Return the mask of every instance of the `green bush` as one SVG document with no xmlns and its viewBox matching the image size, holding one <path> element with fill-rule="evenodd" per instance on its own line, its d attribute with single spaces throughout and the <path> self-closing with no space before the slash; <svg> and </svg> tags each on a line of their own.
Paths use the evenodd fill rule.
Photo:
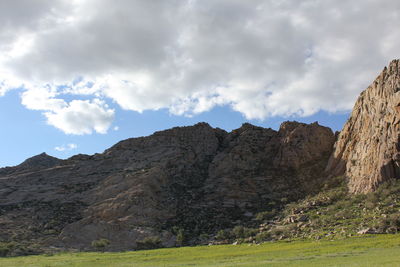
<svg viewBox="0 0 400 267">
<path fill-rule="evenodd" d="M 208 234 L 204 233 L 203 233 L 199 235 L 199 239 L 201 243 L 205 243 L 209 241 L 210 237 Z"/>
<path fill-rule="evenodd" d="M 270 232 L 263 232 L 258 234 L 257 234 L 255 238 L 256 242 L 260 243 L 260 242 L 272 240 L 271 239 L 272 236 Z"/>
<path fill-rule="evenodd" d="M 152 236 L 154 237 L 147 237 L 142 240 L 138 241 L 137 242 L 137 249 L 155 249 L 160 248 L 162 247 L 162 243 L 161 239 L 157 236 Z"/>
<path fill-rule="evenodd" d="M 231 233 L 227 230 L 222 230 L 218 231 L 215 237 L 218 240 L 226 240 L 231 239 Z"/>
<path fill-rule="evenodd" d="M 379 230 L 383 232 L 392 233 L 397 233 L 400 229 L 400 214 L 392 214 L 387 217 L 382 219 L 381 219 L 378 225 Z"/>
<path fill-rule="evenodd" d="M 259 221 L 263 221 L 270 220 L 276 216 L 277 212 L 274 208 L 273 210 L 269 211 L 267 211 L 261 212 L 256 215 L 256 219 Z"/>
<path fill-rule="evenodd" d="M 24 244 L 13 242 L 0 242 L 0 257 L 17 256 L 23 256 L 28 255 L 37 254 L 40 250 L 39 246 L 35 246 L 35 244 L 33 244 L 29 247 L 28 247 Z"/>
<path fill-rule="evenodd" d="M 235 238 L 245 238 L 245 227 L 241 226 L 237 226 L 233 228 L 232 233 Z"/>
<path fill-rule="evenodd" d="M 186 240 L 185 236 L 184 231 L 183 229 L 179 229 L 176 235 L 176 243 L 178 246 L 182 246 L 185 245 L 186 241 L 185 238 Z"/>
<path fill-rule="evenodd" d="M 366 208 L 371 209 L 375 208 L 376 207 L 378 202 L 379 202 L 379 197 L 378 199 L 377 193 L 373 192 L 372 193 L 368 193 L 366 196 L 365 204 Z"/>
<path fill-rule="evenodd" d="M 253 236 L 257 233 L 257 231 L 256 229 L 248 228 L 241 226 L 237 226 L 233 228 L 232 233 L 233 237 L 237 239 L 243 238 L 247 238 Z"/>
<path fill-rule="evenodd" d="M 96 249 L 102 251 L 104 251 L 106 247 L 110 244 L 110 241 L 107 239 L 103 238 L 101 239 L 92 241 L 91 245 Z"/>
<path fill-rule="evenodd" d="M 12 243 L 0 243 L 0 257 L 4 257 L 9 256 L 10 253 L 14 247 L 14 244 Z"/>
</svg>

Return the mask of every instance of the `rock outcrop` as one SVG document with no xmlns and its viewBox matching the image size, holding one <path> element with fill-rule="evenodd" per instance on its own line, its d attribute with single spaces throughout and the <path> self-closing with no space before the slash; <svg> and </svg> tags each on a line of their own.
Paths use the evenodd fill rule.
<svg viewBox="0 0 400 267">
<path fill-rule="evenodd" d="M 42 154 L 37 155 L 26 160 L 22 163 L 17 166 L 13 167 L 9 167 L 3 168 L 0 169 L 0 175 L 4 175 L 12 173 L 19 173 L 27 171 L 28 172 L 35 171 L 52 167 L 58 165 L 63 161 L 61 160 L 56 158 L 48 155 L 46 153 L 42 153 Z"/>
<path fill-rule="evenodd" d="M 323 172 L 334 144 L 335 138 L 331 130 L 315 123 L 310 125 L 288 121 L 277 131 L 246 124 L 230 133 L 210 127 L 206 122 L 187 127 L 179 127 L 156 133 L 148 137 L 135 138 L 122 141 L 101 154 L 75 156 L 67 160 L 58 160 L 43 154 L 16 167 L 0 169 L 0 241 L 34 242 L 46 247 L 54 246 L 62 248 L 91 249 L 91 242 L 101 238 L 111 240 L 108 250 L 135 249 L 140 241 L 148 237 L 160 237 L 163 246 L 174 246 L 176 229 L 183 229 L 188 243 L 195 243 L 200 234 L 215 234 L 218 230 L 233 226 L 236 221 L 249 221 L 256 212 L 302 197 L 319 188 L 319 183 L 324 177 Z"/>
<path fill-rule="evenodd" d="M 352 193 L 364 193 L 372 191 L 380 184 L 385 181 L 395 178 L 400 178 L 400 64 L 399 60 L 394 60 L 381 73 L 371 85 L 366 90 L 362 92 L 355 105 L 350 118 L 341 132 L 335 146 L 335 150 L 328 164 L 327 171 L 333 175 L 346 175 L 349 180 L 349 188 Z"/>
<path fill-rule="evenodd" d="M 225 207 L 246 212 L 254 212 L 271 202 L 279 203 L 283 198 L 292 201 L 311 193 L 315 189 L 319 190 L 318 184 L 323 177 L 322 172 L 331 152 L 335 138 L 331 130 L 314 123 L 309 125 L 296 122 L 286 122 L 281 125 L 279 132 L 272 130 L 245 124 L 240 128 L 229 133 L 224 141 L 222 151 L 216 155 L 209 168 L 208 178 L 206 182 L 206 198 L 209 206 Z"/>
</svg>

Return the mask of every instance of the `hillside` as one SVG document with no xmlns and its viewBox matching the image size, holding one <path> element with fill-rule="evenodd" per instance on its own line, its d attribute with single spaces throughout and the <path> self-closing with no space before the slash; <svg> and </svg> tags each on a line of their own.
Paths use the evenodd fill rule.
<svg viewBox="0 0 400 267">
<path fill-rule="evenodd" d="M 293 122 L 285 122 L 279 131 L 257 127 L 247 124 L 230 133 L 212 128 L 205 123 L 158 132 L 148 137 L 130 139 L 120 142 L 103 153 L 92 156 L 78 155 L 64 161 L 52 158 L 44 154 L 34 157 L 15 167 L 4 169 L 0 180 L 1 220 L 3 242 L 24 242 L 28 239 L 41 246 L 52 246 L 63 248 L 90 249 L 92 241 L 105 238 L 111 241 L 109 249 L 116 250 L 137 248 L 137 242 L 152 236 L 158 236 L 163 246 L 174 246 L 176 231 L 185 231 L 187 244 L 196 243 L 201 234 L 213 235 L 220 229 L 228 228 L 240 223 L 251 220 L 255 213 L 265 209 L 265 204 L 275 201 L 278 205 L 299 199 L 317 190 L 325 166 L 333 146 L 334 136 L 330 129 L 314 124 L 309 125 Z"/>
<path fill-rule="evenodd" d="M 398 195 L 396 179 L 400 178 L 400 133 L 399 129 L 400 83 L 400 63 L 395 59 L 360 96 L 349 120 L 337 139 L 331 130 L 316 123 L 284 122 L 278 131 L 246 124 L 230 133 L 204 123 L 157 132 L 150 136 L 123 140 L 99 155 L 77 155 L 63 161 L 42 153 L 17 166 L 0 169 L 0 239 L 6 255 L 17 255 L 49 251 L 106 249 L 112 251 L 213 243 L 242 242 L 260 242 L 268 240 L 353 235 L 364 228 L 379 232 L 398 232 L 400 225 L 396 219 Z M 389 222 L 390 227 L 377 227 L 379 223 L 388 216 L 394 219 Z M 378 198 L 369 206 L 364 204 L 365 197 Z M 384 182 L 388 191 L 379 195 L 379 186 Z M 338 227 L 348 224 L 353 219 L 354 228 Z M 339 212 L 346 213 L 337 218 Z M 370 193 L 361 196 L 356 193 Z M 362 210 L 366 215 L 359 216 Z"/>
</svg>

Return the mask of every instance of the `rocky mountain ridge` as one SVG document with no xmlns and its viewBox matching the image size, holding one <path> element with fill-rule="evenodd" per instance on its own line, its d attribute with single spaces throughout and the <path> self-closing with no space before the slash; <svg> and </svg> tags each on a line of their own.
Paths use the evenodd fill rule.
<svg viewBox="0 0 400 267">
<path fill-rule="evenodd" d="M 291 202 L 301 201 L 324 190 L 325 186 L 339 180 L 346 183 L 350 193 L 364 193 L 374 191 L 380 183 L 399 178 L 400 63 L 395 59 L 360 96 L 349 120 L 338 137 L 328 128 L 315 123 L 284 122 L 278 131 L 255 126 L 247 123 L 229 133 L 204 123 L 157 132 L 147 137 L 133 138 L 122 141 L 100 154 L 74 156 L 66 160 L 60 160 L 44 154 L 36 156 L 15 167 L 0 168 L 0 243 L 16 242 L 24 244 L 34 251 L 33 245 L 42 249 L 67 249 L 90 250 L 94 241 L 107 239 L 107 250 L 139 249 L 154 246 L 174 246 L 178 244 L 197 244 L 214 238 L 219 231 L 245 225 L 255 226 L 257 213 L 263 213 L 262 218 L 270 219 Z M 295 213 L 291 223 L 307 220 L 303 215 Z M 320 203 L 331 202 L 323 198 Z"/>
<path fill-rule="evenodd" d="M 190 233 L 190 239 L 203 233 L 212 234 L 222 228 L 231 227 L 235 221 L 249 220 L 253 214 L 265 208 L 268 203 L 279 203 L 298 199 L 316 190 L 336 138 L 331 130 L 316 123 L 310 125 L 294 122 L 287 122 L 277 131 L 246 124 L 230 133 L 212 128 L 204 122 L 188 127 L 179 127 L 155 133 L 148 137 L 135 138 L 122 141 L 104 152 L 93 156 L 79 155 L 62 161 L 43 154 L 28 160 L 21 165 L 3 170 L 0 180 L 0 225 L 3 230 L 0 238 L 5 241 L 13 239 L 20 241 L 37 238 L 43 244 L 62 247 L 82 249 L 89 248 L 92 241 L 105 237 L 111 241 L 110 249 L 134 249 L 138 241 L 150 236 L 160 236 L 164 246 L 173 246 L 176 238 L 171 229 L 178 227 Z M 48 233 L 44 239 L 43 232 Z"/>
</svg>

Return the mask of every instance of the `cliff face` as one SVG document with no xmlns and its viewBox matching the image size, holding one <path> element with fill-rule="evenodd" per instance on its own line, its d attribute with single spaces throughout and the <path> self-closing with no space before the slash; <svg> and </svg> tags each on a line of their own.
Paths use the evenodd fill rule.
<svg viewBox="0 0 400 267">
<path fill-rule="evenodd" d="M 55 159 L 43 154 L 29 160 L 17 167 L 0 169 L 0 241 L 18 241 L 31 240 L 46 246 L 55 246 L 66 248 L 89 249 L 92 241 L 104 237 L 112 241 L 108 249 L 115 250 L 137 248 L 137 242 L 149 236 L 160 236 L 164 246 L 173 246 L 175 242 L 173 227 L 178 227 L 190 233 L 193 243 L 201 233 L 214 234 L 217 230 L 233 226 L 235 222 L 249 220 L 255 212 L 268 208 L 269 203 L 279 203 L 300 198 L 315 190 L 323 178 L 322 173 L 332 150 L 335 137 L 331 130 L 315 123 L 310 125 L 287 121 L 278 131 L 245 124 L 240 128 L 229 133 L 202 123 L 189 127 L 179 127 L 156 133 L 148 137 L 130 139 L 120 142 L 103 153 L 92 156 L 78 155 L 64 161 Z"/>
<path fill-rule="evenodd" d="M 371 85 L 361 94 L 356 103 L 350 118 L 344 127 L 340 134 L 333 154 L 328 164 L 327 171 L 334 175 L 340 175 L 345 174 L 349 179 L 349 188 L 352 193 L 363 193 L 373 191 L 380 183 L 393 178 L 400 178 L 400 129 L 399 125 L 400 119 L 400 65 L 399 60 L 394 60 L 381 73 Z"/>
</svg>

